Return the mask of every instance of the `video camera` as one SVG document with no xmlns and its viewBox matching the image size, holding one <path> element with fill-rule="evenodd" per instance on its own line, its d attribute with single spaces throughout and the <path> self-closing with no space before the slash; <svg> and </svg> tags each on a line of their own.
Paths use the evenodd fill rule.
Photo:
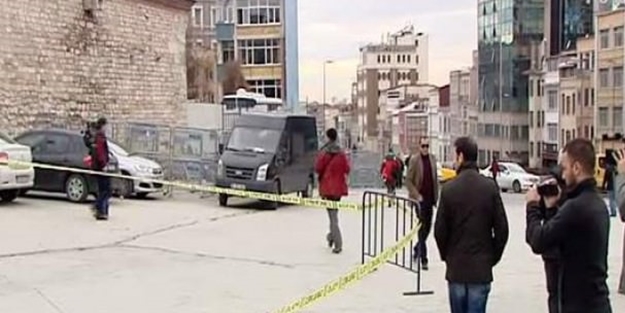
<svg viewBox="0 0 625 313">
<path fill-rule="evenodd" d="M 537 186 L 537 190 L 539 195 L 543 197 L 550 197 L 557 196 L 560 192 L 560 190 L 563 190 L 566 184 L 562 176 L 562 170 L 560 166 L 555 166 L 550 169 L 548 173 L 548 177 L 540 182 Z"/>
</svg>

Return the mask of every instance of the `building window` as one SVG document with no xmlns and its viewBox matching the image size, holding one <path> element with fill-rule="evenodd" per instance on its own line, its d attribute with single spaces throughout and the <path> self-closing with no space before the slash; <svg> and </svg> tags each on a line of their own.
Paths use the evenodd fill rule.
<svg viewBox="0 0 625 313">
<path fill-rule="evenodd" d="M 530 79 L 528 82 L 528 93 L 530 97 L 531 97 L 535 96 L 532 94 L 534 93 L 533 90 L 534 80 Z"/>
<path fill-rule="evenodd" d="M 548 137 L 549 141 L 553 142 L 557 141 L 558 137 L 558 128 L 556 123 L 548 123 L 547 125 L 548 133 Z"/>
<path fill-rule="evenodd" d="M 238 0 L 237 9 L 237 24 L 242 25 L 276 24 L 280 23 L 281 19 L 281 13 L 280 4 L 281 0 Z"/>
<path fill-rule="evenodd" d="M 575 115 L 576 113 L 576 105 L 577 103 L 576 98 L 576 94 L 574 94 L 576 93 L 572 94 L 572 114 Z"/>
<path fill-rule="evenodd" d="M 281 80 L 277 79 L 272 79 L 268 80 L 252 80 L 248 81 L 248 83 L 253 92 L 264 94 L 266 97 L 273 98 L 282 98 L 282 91 Z"/>
<path fill-rule="evenodd" d="M 609 69 L 604 68 L 599 70 L 599 86 L 602 87 L 609 87 Z"/>
<path fill-rule="evenodd" d="M 224 41 L 222 44 L 222 59 L 223 63 L 225 63 L 236 60 L 235 59 L 235 52 L 234 41 Z"/>
<path fill-rule="evenodd" d="M 584 138 L 589 139 L 590 139 L 590 129 L 588 125 L 585 125 L 584 128 Z"/>
<path fill-rule="evenodd" d="M 407 55 L 407 63 L 411 63 L 411 55 Z"/>
<path fill-rule="evenodd" d="M 622 26 L 614 28 L 613 35 L 614 33 L 614 46 L 616 47 L 620 47 L 624 45 L 625 28 Z"/>
<path fill-rule="evenodd" d="M 600 30 L 600 47 L 601 49 L 605 49 L 609 48 L 609 41 L 610 33 L 609 29 L 603 29 L 605 30 Z"/>
<path fill-rule="evenodd" d="M 531 111 L 529 113 L 529 123 L 530 127 L 534 128 L 534 113 L 535 112 Z"/>
<path fill-rule="evenodd" d="M 623 88 L 623 79 L 624 77 L 623 66 L 618 66 L 620 67 L 614 67 L 613 70 L 613 87 L 616 88 Z"/>
<path fill-rule="evenodd" d="M 234 9 L 232 6 L 228 6 L 226 9 L 226 15 L 225 22 L 232 23 L 235 21 L 234 18 Z"/>
<path fill-rule="evenodd" d="M 211 10 L 210 23 L 210 27 L 213 28 L 217 23 L 222 21 L 222 11 L 217 7 L 212 7 Z"/>
<path fill-rule="evenodd" d="M 609 127 L 609 122 L 608 118 L 609 118 L 608 108 L 606 107 L 600 107 L 598 110 L 598 127 L 602 129 Z"/>
<path fill-rule="evenodd" d="M 381 57 L 379 54 L 377 57 L 377 62 L 378 64 L 381 63 Z"/>
<path fill-rule="evenodd" d="M 613 127 L 615 132 L 621 132 L 622 134 L 623 122 L 623 108 L 621 107 L 613 107 Z"/>
<path fill-rule="evenodd" d="M 584 107 L 585 107 L 589 106 L 590 102 L 590 92 L 588 88 L 585 88 L 584 91 L 583 99 Z"/>
<path fill-rule="evenodd" d="M 531 157 L 534 157 L 534 142 L 530 141 L 529 146 L 529 153 Z"/>
<path fill-rule="evenodd" d="M 557 110 L 558 106 L 557 107 L 558 93 L 556 90 L 549 90 L 548 93 L 548 109 L 551 110 Z"/>
<path fill-rule="evenodd" d="M 279 44 L 279 39 L 251 39 L 247 40 L 239 40 L 238 43 L 239 59 L 242 60 L 243 64 L 250 65 L 263 65 L 280 64 L 281 62 Z"/>
<path fill-rule="evenodd" d="M 570 96 L 566 96 L 566 115 L 569 115 L 570 113 L 570 102 L 571 98 Z"/>
<path fill-rule="evenodd" d="M 204 22 L 203 15 L 203 7 L 200 5 L 197 5 L 193 6 L 192 14 L 193 26 L 196 27 L 203 27 Z"/>
</svg>

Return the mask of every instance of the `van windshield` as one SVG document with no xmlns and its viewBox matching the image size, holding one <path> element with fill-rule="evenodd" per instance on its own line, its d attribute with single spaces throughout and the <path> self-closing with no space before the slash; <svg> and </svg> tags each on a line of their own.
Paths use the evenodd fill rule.
<svg viewBox="0 0 625 313">
<path fill-rule="evenodd" d="M 243 127 L 235 127 L 232 132 L 226 149 L 236 151 L 249 151 L 259 153 L 275 153 L 278 147 L 281 135 L 281 131 L 277 130 L 255 128 Z"/>
</svg>

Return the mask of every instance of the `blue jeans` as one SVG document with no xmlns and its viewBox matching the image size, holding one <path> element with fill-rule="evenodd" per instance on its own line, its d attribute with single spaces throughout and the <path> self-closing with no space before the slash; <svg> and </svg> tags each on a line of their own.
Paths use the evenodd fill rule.
<svg viewBox="0 0 625 313">
<path fill-rule="evenodd" d="M 612 216 L 616 216 L 617 214 L 617 206 L 615 196 L 615 191 L 613 190 L 608 190 L 609 208 L 611 217 Z"/>
<path fill-rule="evenodd" d="M 109 212 L 109 200 L 111 196 L 111 177 L 99 176 L 97 177 L 98 189 L 98 193 L 95 205 L 97 212 L 98 216 L 108 216 Z"/>
<path fill-rule="evenodd" d="M 483 284 L 474 284 L 448 283 L 449 292 L 449 296 L 451 311 L 451 313 L 486 313 L 486 306 L 491 287 L 491 283 Z"/>
</svg>

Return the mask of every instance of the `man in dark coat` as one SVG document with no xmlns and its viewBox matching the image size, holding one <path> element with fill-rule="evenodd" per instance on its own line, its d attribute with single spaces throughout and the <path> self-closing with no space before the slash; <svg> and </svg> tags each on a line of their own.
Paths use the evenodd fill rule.
<svg viewBox="0 0 625 313">
<path fill-rule="evenodd" d="M 451 313 L 484 313 L 493 278 L 492 268 L 501 260 L 509 235 L 508 222 L 499 191 L 493 180 L 479 174 L 477 165 L 478 151 L 477 144 L 467 136 L 456 140 L 455 144 L 458 173 L 458 177 L 442 186 L 434 230 L 434 234 L 442 260 L 446 263 L 446 278 L 448 282 Z"/>
<path fill-rule="evenodd" d="M 107 122 L 106 118 L 100 118 L 96 123 L 96 131 L 94 141 L 94 146 L 92 158 L 92 166 L 95 171 L 105 172 L 109 162 L 109 154 L 108 141 L 106 135 L 106 130 Z M 109 215 L 109 200 L 111 196 L 111 178 L 107 176 L 98 175 L 96 179 L 98 184 L 98 193 L 95 205 L 95 218 L 98 220 L 107 220 Z"/>
<path fill-rule="evenodd" d="M 609 217 L 605 203 L 598 193 L 594 178 L 595 162 L 595 149 L 590 141 L 581 138 L 570 141 L 563 149 L 561 167 L 567 190 L 567 200 L 557 209 L 560 196 L 550 197 L 541 197 L 536 188 L 530 189 L 526 196 L 528 202 L 544 201 L 547 210 L 558 209 L 554 216 L 548 221 L 537 206 L 528 205 L 527 213 L 526 240 L 535 253 L 542 254 L 555 248 L 559 250 L 560 269 L 558 277 L 558 308 L 560 313 L 612 313 L 607 284 L 607 261 L 609 234 Z"/>
</svg>

